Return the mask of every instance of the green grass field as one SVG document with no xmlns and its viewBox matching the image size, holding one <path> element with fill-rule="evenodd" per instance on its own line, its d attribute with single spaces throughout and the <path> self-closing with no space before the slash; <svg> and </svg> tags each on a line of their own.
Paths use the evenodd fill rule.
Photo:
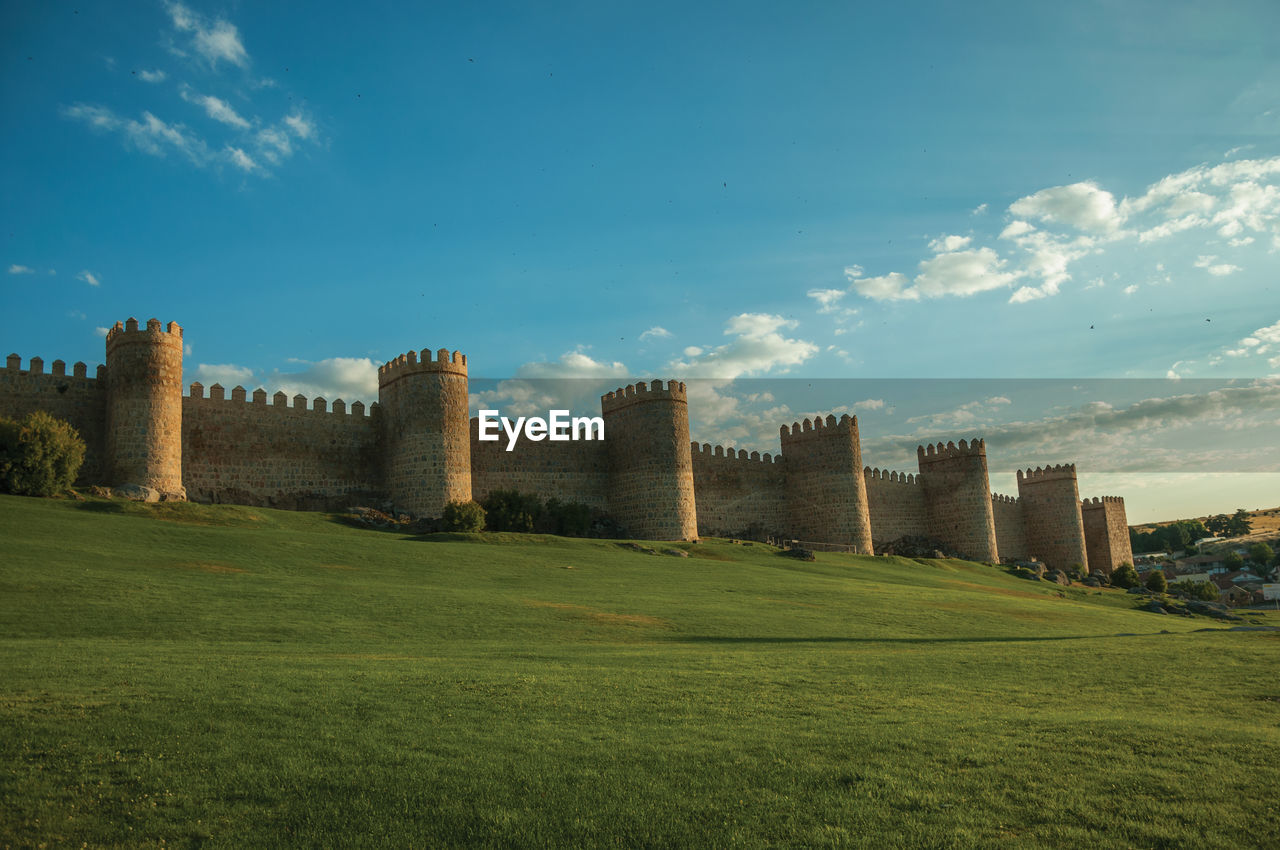
<svg viewBox="0 0 1280 850">
<path fill-rule="evenodd" d="M 1280 633 L 1195 632 L 1218 624 L 1132 611 L 1134 596 L 1023 581 L 974 563 L 819 554 L 817 563 L 797 563 L 765 547 L 713 542 L 687 547 L 690 558 L 632 552 L 612 542 L 498 535 L 412 537 L 348 527 L 326 516 L 245 508 L 0 498 L 0 847 L 565 846 L 1277 847 L 1280 839 Z"/>
</svg>

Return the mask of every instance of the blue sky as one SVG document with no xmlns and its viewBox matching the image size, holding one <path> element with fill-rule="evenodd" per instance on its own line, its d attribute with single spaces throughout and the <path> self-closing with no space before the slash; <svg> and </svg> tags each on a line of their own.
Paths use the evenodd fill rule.
<svg viewBox="0 0 1280 850">
<path fill-rule="evenodd" d="M 372 400 L 376 365 L 408 349 L 449 347 L 469 354 L 472 375 L 509 380 L 476 385 L 485 402 L 517 410 L 555 398 L 540 378 L 592 379 L 585 397 L 631 376 L 695 378 L 694 438 L 776 452 L 777 423 L 823 410 L 858 410 L 871 465 L 912 468 L 893 446 L 986 433 L 1010 440 L 1001 468 L 1080 457 L 1082 492 L 1126 494 L 1132 519 L 1280 505 L 1280 296 L 1280 53 L 1280 5 L 1269 1 L 1218 4 L 1160 2 L 813 4 L 582 4 L 2 3 L 3 181 L 3 347 L 27 357 L 101 362 L 103 327 L 129 316 L 179 321 L 186 329 L 188 379 Z M 1041 445 L 1014 437 L 1047 422 Z M 923 379 L 953 379 L 944 392 Z"/>
</svg>

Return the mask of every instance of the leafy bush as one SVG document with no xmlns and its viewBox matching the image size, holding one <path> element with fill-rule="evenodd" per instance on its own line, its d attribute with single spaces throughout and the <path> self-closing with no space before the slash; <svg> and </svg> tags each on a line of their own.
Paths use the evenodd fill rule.
<svg viewBox="0 0 1280 850">
<path fill-rule="evenodd" d="M 1189 580 L 1185 580 L 1172 583 L 1169 588 L 1170 592 L 1193 599 L 1208 601 L 1214 601 L 1218 598 L 1219 592 L 1218 588 L 1210 581 L 1197 582 Z"/>
<path fill-rule="evenodd" d="M 1112 571 L 1111 578 L 1111 585 L 1118 588 L 1125 589 L 1136 587 L 1141 583 L 1137 572 L 1132 565 L 1126 562 L 1121 564 Z"/>
<path fill-rule="evenodd" d="M 491 531 L 529 533 L 534 530 L 535 521 L 543 509 L 541 501 L 536 495 L 522 494 L 514 490 L 493 490 L 481 503 L 485 511 L 487 528 Z"/>
<path fill-rule="evenodd" d="M 1244 565 L 1244 560 L 1241 555 L 1235 552 L 1229 552 L 1224 558 L 1224 564 L 1228 570 L 1233 572 L 1243 569 Z"/>
<path fill-rule="evenodd" d="M 1150 572 L 1147 576 L 1145 582 L 1145 586 L 1150 590 L 1156 593 L 1165 593 L 1168 588 L 1167 578 L 1162 570 L 1157 569 Z"/>
<path fill-rule="evenodd" d="M 1268 564 L 1274 558 L 1275 554 L 1271 547 L 1265 543 L 1259 542 L 1250 547 L 1249 552 L 1249 559 L 1255 564 L 1260 566 Z"/>
<path fill-rule="evenodd" d="M 85 443 L 71 425 L 42 411 L 35 411 L 20 422 L 0 418 L 0 491 L 23 495 L 49 496 L 68 488 L 75 479 L 84 460 Z"/>
<path fill-rule="evenodd" d="M 576 502 L 562 502 L 554 497 L 547 500 L 538 521 L 539 529 L 548 533 L 572 537 L 588 537 L 592 528 L 592 510 L 587 504 Z"/>
<path fill-rule="evenodd" d="M 451 501 L 446 504 L 443 512 L 442 521 L 444 530 L 454 532 L 479 532 L 484 530 L 486 523 L 486 512 L 483 506 L 473 501 Z"/>
</svg>

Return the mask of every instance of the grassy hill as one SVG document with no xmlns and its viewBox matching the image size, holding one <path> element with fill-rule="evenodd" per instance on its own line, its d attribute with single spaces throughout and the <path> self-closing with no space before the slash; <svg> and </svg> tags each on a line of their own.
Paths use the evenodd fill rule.
<svg viewBox="0 0 1280 850">
<path fill-rule="evenodd" d="M 1280 780 L 1280 633 L 1197 632 L 1216 624 L 1132 611 L 1133 596 L 1024 581 L 975 563 L 820 554 L 813 564 L 785 559 L 766 547 L 714 542 L 680 546 L 690 557 L 647 554 L 610 542 L 496 535 L 411 537 L 349 527 L 323 515 L 183 504 L 0 499 L 0 846 L 387 846 L 976 846 L 1015 840 L 1022 846 L 1277 846 L 1280 818 L 1273 799 Z"/>
</svg>

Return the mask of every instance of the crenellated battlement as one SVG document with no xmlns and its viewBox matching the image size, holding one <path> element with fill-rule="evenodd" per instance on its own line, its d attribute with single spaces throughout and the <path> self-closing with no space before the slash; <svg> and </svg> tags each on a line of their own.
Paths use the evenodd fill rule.
<svg viewBox="0 0 1280 850">
<path fill-rule="evenodd" d="M 108 331 L 106 338 L 106 348 L 109 355 L 114 347 L 125 342 L 152 341 L 160 342 L 181 347 L 183 334 L 182 329 L 177 323 L 172 321 L 165 326 L 156 318 L 149 319 L 144 328 L 140 328 L 138 320 L 132 317 L 122 323 L 118 321 Z"/>
<path fill-rule="evenodd" d="M 958 444 L 953 442 L 922 445 L 917 447 L 917 458 L 919 464 L 934 463 L 940 461 L 963 457 L 986 457 L 985 440 L 978 438 L 971 442 L 961 439 Z"/>
<path fill-rule="evenodd" d="M 857 417 L 843 414 L 837 419 L 833 414 L 825 417 L 816 416 L 812 419 L 807 418 L 799 422 L 795 422 L 789 427 L 785 425 L 780 426 L 780 437 L 785 450 L 786 444 L 821 438 L 839 432 L 850 432 L 857 433 Z"/>
<path fill-rule="evenodd" d="M 448 349 L 441 348 L 435 354 L 429 349 L 424 349 L 420 352 L 410 351 L 383 364 L 378 371 L 379 387 L 386 386 L 407 375 L 421 373 L 449 373 L 465 377 L 468 373 L 466 356 L 455 350 L 451 355 Z"/>
<path fill-rule="evenodd" d="M 21 356 L 12 352 L 6 359 L 6 370 L 35 376 L 44 375 L 55 377 L 67 377 L 65 360 L 54 360 L 50 365 L 50 371 L 46 373 L 44 369 L 44 359 L 37 356 L 29 358 L 28 369 L 23 370 Z M 88 380 L 101 380 L 106 378 L 106 365 L 98 365 L 92 377 L 88 375 L 87 365 L 83 362 L 77 361 L 72 368 L 72 373 L 69 377 L 81 378 Z"/>
<path fill-rule="evenodd" d="M 700 444 L 696 442 L 691 442 L 691 455 L 694 460 L 741 462 L 772 464 L 781 460 L 780 456 L 776 457 L 767 452 L 762 454 L 758 451 L 739 450 L 718 445 L 713 446 L 707 443 Z"/>
<path fill-rule="evenodd" d="M 1020 469 L 1015 473 L 1019 483 L 1035 483 L 1069 479 L 1074 480 L 1076 476 L 1076 469 L 1074 464 L 1061 464 L 1052 466 L 1038 467 L 1034 469 L 1028 468 L 1025 472 Z"/>
<path fill-rule="evenodd" d="M 694 539 L 701 533 L 747 536 L 768 531 L 871 553 L 874 539 L 887 548 L 902 537 L 933 537 L 947 551 L 978 560 L 1034 555 L 1053 566 L 1112 564 L 1128 560 L 1124 499 L 1110 496 L 1080 499 L 1074 463 L 1018 470 L 1016 497 L 990 492 L 985 441 L 979 437 L 917 446 L 918 469 L 912 473 L 863 465 L 858 419 L 852 412 L 820 414 L 780 426 L 780 449 L 771 453 L 690 441 L 687 386 L 675 379 L 638 380 L 599 397 L 608 439 L 588 444 L 554 442 L 518 453 L 479 447 L 469 408 L 468 357 L 450 349 L 408 351 L 378 367 L 378 402 L 372 403 L 183 381 L 184 330 L 175 322 L 129 318 L 106 331 L 106 362 L 92 373 L 86 364 L 9 354 L 0 375 L 0 415 L 8 417 L 43 409 L 72 423 L 87 440 L 83 482 L 145 486 L 168 498 L 182 498 L 189 480 L 197 500 L 318 509 L 353 504 L 386 504 L 417 517 L 439 517 L 446 504 L 513 487 L 600 507 L 631 536 L 652 539 Z"/>
<path fill-rule="evenodd" d="M 864 467 L 864 476 L 867 480 L 914 485 L 918 485 L 920 481 L 917 475 L 885 469 L 868 467 Z"/>
<path fill-rule="evenodd" d="M 308 398 L 300 393 L 291 399 L 283 392 L 275 393 L 269 405 L 266 389 L 260 388 L 254 390 L 251 397 L 243 386 L 234 386 L 228 398 L 224 387 L 217 383 L 210 386 L 206 397 L 204 385 L 199 382 L 191 382 L 188 398 L 194 401 L 223 402 L 243 404 L 282 412 L 299 413 L 331 413 L 335 415 L 365 418 L 366 408 L 362 401 L 355 401 L 349 406 L 341 399 L 334 400 L 330 409 L 329 403 L 322 397 L 313 398 L 308 406 Z M 375 401 L 368 408 L 368 414 L 372 415 L 379 405 Z"/>
<path fill-rule="evenodd" d="M 645 401 L 668 400 L 687 403 L 687 392 L 685 383 L 670 380 L 665 383 L 660 379 L 654 379 L 648 383 L 640 382 L 622 387 L 601 396 L 601 412 L 607 414 Z"/>
</svg>

